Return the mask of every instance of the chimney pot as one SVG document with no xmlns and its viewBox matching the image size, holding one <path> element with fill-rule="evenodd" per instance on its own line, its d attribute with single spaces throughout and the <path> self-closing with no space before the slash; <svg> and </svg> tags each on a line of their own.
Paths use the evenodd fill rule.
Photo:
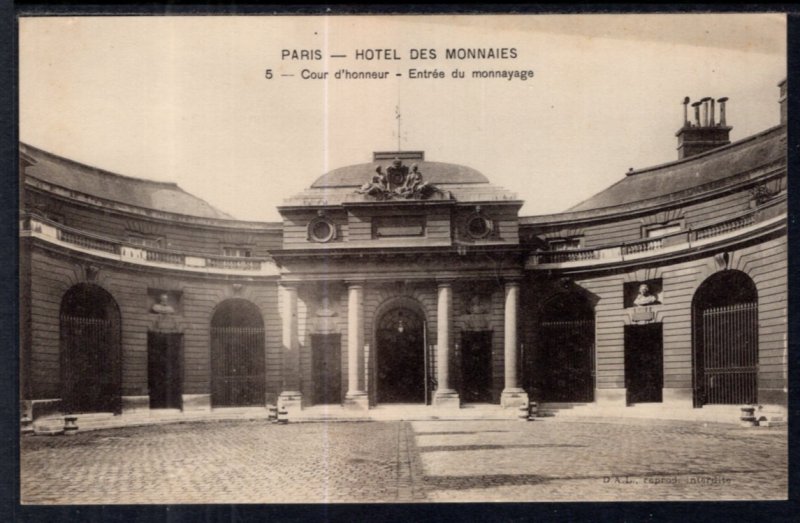
<svg viewBox="0 0 800 523">
<path fill-rule="evenodd" d="M 712 126 L 716 126 L 715 115 L 715 102 L 713 98 L 711 98 L 710 101 L 710 125 Z"/>
<path fill-rule="evenodd" d="M 700 106 L 702 102 L 698 101 L 691 104 L 695 111 L 695 118 L 696 126 L 700 127 Z"/>
<path fill-rule="evenodd" d="M 720 97 L 717 101 L 720 105 L 720 126 L 726 127 L 726 109 L 725 105 L 729 98 L 727 97 Z"/>
<path fill-rule="evenodd" d="M 688 96 L 684 98 L 683 103 L 684 127 L 689 127 L 690 123 L 688 119 L 688 104 L 690 103 L 690 99 Z"/>
</svg>

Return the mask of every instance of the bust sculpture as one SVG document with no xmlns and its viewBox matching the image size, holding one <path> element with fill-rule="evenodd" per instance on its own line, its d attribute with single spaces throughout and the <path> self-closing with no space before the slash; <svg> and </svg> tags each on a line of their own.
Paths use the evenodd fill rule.
<svg viewBox="0 0 800 523">
<path fill-rule="evenodd" d="M 159 300 L 152 306 L 151 311 L 158 314 L 174 314 L 175 312 L 174 308 L 169 304 L 169 298 L 167 293 L 163 293 L 159 295 Z"/>
<path fill-rule="evenodd" d="M 479 331 L 489 329 L 489 317 L 485 308 L 479 295 L 473 294 L 469 299 L 466 309 L 466 314 L 463 315 L 464 329 L 470 331 Z"/>
<path fill-rule="evenodd" d="M 321 334 L 338 332 L 337 318 L 338 314 L 335 308 L 331 306 L 330 299 L 326 296 L 321 298 L 315 312 L 314 316 L 311 320 L 310 325 L 312 332 Z"/>
<path fill-rule="evenodd" d="M 650 291 L 649 285 L 642 283 L 639 287 L 638 294 L 633 303 L 637 306 L 644 306 L 653 304 L 658 303 L 658 299 L 656 295 L 652 294 Z"/>
</svg>

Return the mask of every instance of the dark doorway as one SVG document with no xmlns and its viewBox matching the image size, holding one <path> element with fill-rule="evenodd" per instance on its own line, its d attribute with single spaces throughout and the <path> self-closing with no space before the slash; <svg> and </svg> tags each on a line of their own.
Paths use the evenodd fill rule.
<svg viewBox="0 0 800 523">
<path fill-rule="evenodd" d="M 179 333 L 148 332 L 148 383 L 151 409 L 161 409 L 165 408 L 180 409 L 182 405 L 182 368 L 181 364 L 182 342 L 183 335 Z"/>
<path fill-rule="evenodd" d="M 461 354 L 461 394 L 464 402 L 491 402 L 492 370 L 492 331 L 465 331 L 462 333 Z"/>
<path fill-rule="evenodd" d="M 748 274 L 735 270 L 726 270 L 713 275 L 701 284 L 694 296 L 692 309 L 694 386 L 694 407 L 701 407 L 706 404 L 756 404 L 758 399 L 758 299 L 756 286 Z"/>
<path fill-rule="evenodd" d="M 341 366 L 341 336 L 337 334 L 319 334 L 311 336 L 314 388 L 313 403 L 318 404 L 337 404 L 341 402 L 342 371 Z"/>
<path fill-rule="evenodd" d="M 377 361 L 377 402 L 382 403 L 421 403 L 425 402 L 424 333 L 424 325 L 420 315 L 408 308 L 397 308 L 389 311 L 382 316 L 378 323 L 376 335 L 378 348 Z"/>
<path fill-rule="evenodd" d="M 78 413 L 85 412 L 119 412 L 121 405 L 121 330 L 119 309 L 113 297 L 103 289 L 93 284 L 78 284 L 65 293 L 61 304 L 60 331 L 62 399 L 66 412 Z"/>
<path fill-rule="evenodd" d="M 229 299 L 219 305 L 212 319 L 211 332 L 212 407 L 252 406 L 265 404 L 265 339 L 264 324 L 259 309 L 252 303 L 243 299 Z"/>
<path fill-rule="evenodd" d="M 625 379 L 628 404 L 662 402 L 663 376 L 663 343 L 662 324 L 658 323 L 644 325 L 625 325 L 624 345 L 625 349 Z"/>
<path fill-rule="evenodd" d="M 570 293 L 558 296 L 547 302 L 543 308 L 539 329 L 539 350 L 534 369 L 537 377 L 536 382 L 541 391 L 542 401 L 559 402 L 592 402 L 594 395 L 594 363 L 595 331 L 594 312 L 585 298 L 577 293 Z"/>
</svg>

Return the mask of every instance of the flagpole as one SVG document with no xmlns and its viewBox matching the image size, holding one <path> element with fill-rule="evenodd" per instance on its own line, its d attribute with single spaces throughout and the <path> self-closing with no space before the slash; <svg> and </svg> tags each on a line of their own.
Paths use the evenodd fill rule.
<svg viewBox="0 0 800 523">
<path fill-rule="evenodd" d="M 397 151 L 401 151 L 401 115 L 399 112 L 399 106 L 396 106 L 396 110 L 397 130 L 397 138 L 398 142 Z"/>
</svg>

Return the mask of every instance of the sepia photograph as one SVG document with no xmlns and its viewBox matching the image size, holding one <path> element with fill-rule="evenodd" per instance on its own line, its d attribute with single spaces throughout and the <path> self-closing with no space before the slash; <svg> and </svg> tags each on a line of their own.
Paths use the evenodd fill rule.
<svg viewBox="0 0 800 523">
<path fill-rule="evenodd" d="M 501 14 L 246 16 L 19 16 L 19 500 L 24 505 L 83 505 L 787 500 L 788 491 L 787 15 L 778 13 L 696 14 Z"/>
</svg>

